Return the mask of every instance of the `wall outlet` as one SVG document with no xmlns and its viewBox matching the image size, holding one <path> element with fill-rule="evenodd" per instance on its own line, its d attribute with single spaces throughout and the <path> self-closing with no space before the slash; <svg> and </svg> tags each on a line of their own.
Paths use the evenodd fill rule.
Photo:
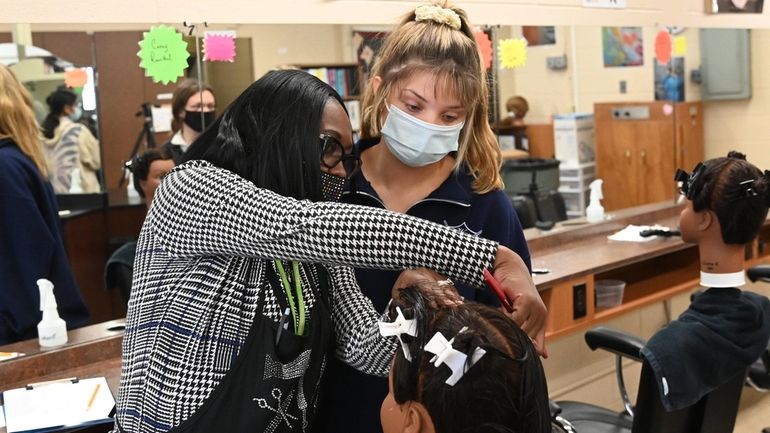
<svg viewBox="0 0 770 433">
<path fill-rule="evenodd" d="M 561 54 L 563 55 L 557 56 L 546 57 L 547 68 L 553 70 L 563 70 L 567 69 L 567 61 L 566 54 Z"/>
<path fill-rule="evenodd" d="M 573 285 L 573 320 L 581 318 L 587 316 L 587 287 L 585 283 Z"/>
<path fill-rule="evenodd" d="M 621 80 L 620 82 L 619 80 L 619 91 L 622 95 L 623 94 L 627 93 L 627 83 L 625 80 Z"/>
</svg>

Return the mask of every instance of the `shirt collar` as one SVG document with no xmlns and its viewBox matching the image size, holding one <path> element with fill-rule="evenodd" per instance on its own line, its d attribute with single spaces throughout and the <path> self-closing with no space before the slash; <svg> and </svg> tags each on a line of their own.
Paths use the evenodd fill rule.
<svg viewBox="0 0 770 433">
<path fill-rule="evenodd" d="M 171 144 L 176 145 L 181 147 L 183 152 L 185 152 L 189 146 L 189 144 L 185 142 L 185 141 L 182 134 L 182 130 L 180 129 L 173 135 L 170 141 Z"/>
<path fill-rule="evenodd" d="M 701 271 L 700 274 L 700 283 L 702 287 L 719 288 L 731 288 L 746 285 L 744 273 L 743 271 L 731 273 L 709 273 Z"/>
<path fill-rule="evenodd" d="M 450 175 L 441 185 L 425 198 L 416 203 L 413 207 L 425 202 L 442 202 L 467 207 L 471 206 L 473 177 L 469 174 L 466 166 L 462 165 L 455 175 Z M 368 180 L 364 177 L 363 173 L 360 169 L 353 177 L 348 188 L 343 194 L 343 196 L 349 194 L 363 194 L 368 195 L 382 203 L 376 192 L 372 187 Z M 360 154 L 363 151 L 379 143 L 380 138 L 361 139 L 356 143 L 354 151 Z"/>
</svg>

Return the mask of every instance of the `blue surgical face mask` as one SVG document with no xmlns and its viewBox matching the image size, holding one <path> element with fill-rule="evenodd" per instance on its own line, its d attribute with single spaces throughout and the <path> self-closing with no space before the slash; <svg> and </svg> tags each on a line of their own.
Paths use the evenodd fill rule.
<svg viewBox="0 0 770 433">
<path fill-rule="evenodd" d="M 404 164 L 413 167 L 421 167 L 437 162 L 451 152 L 457 151 L 459 146 L 458 141 L 464 122 L 448 126 L 437 125 L 426 122 L 408 114 L 391 104 L 388 108 L 389 112 L 381 132 L 390 151 Z"/>
<path fill-rule="evenodd" d="M 80 120 L 82 116 L 82 110 L 79 106 L 75 106 L 74 109 L 73 113 L 70 114 L 69 117 L 73 122 L 76 122 Z"/>
</svg>

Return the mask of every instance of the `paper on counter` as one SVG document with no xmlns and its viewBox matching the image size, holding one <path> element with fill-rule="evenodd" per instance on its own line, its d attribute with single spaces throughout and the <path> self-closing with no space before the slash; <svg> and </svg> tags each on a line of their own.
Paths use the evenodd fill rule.
<svg viewBox="0 0 770 433">
<path fill-rule="evenodd" d="M 24 353 L 14 352 L 0 352 L 0 362 L 18 357 L 26 355 Z"/>
<path fill-rule="evenodd" d="M 639 242 L 648 242 L 657 238 L 656 236 L 642 237 L 640 234 L 641 231 L 651 229 L 656 230 L 665 230 L 668 228 L 660 225 L 649 226 L 645 226 L 629 225 L 629 226 L 612 235 L 608 236 L 608 239 L 616 241 Z"/>
</svg>

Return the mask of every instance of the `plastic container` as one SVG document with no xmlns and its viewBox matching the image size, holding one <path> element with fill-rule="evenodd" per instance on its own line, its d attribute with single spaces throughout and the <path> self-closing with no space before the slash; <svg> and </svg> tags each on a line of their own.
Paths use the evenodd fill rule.
<svg viewBox="0 0 770 433">
<path fill-rule="evenodd" d="M 624 290 L 626 282 L 619 280 L 597 280 L 595 284 L 596 308 L 609 308 L 618 306 L 622 303 Z"/>
<path fill-rule="evenodd" d="M 505 161 L 502 166 L 501 173 L 505 186 L 505 190 L 510 194 L 525 194 L 530 192 L 530 187 L 533 182 L 533 178 L 539 192 L 559 189 L 559 161 L 554 159 L 547 159 L 529 158 L 527 159 L 514 159 Z"/>
</svg>

